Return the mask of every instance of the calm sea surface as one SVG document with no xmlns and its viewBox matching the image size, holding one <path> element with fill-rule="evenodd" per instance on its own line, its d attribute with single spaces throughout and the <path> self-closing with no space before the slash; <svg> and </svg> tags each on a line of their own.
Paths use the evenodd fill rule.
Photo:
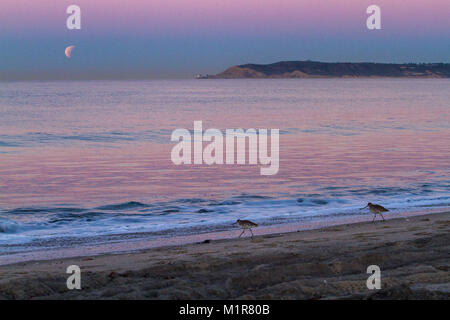
<svg viewBox="0 0 450 320">
<path fill-rule="evenodd" d="M 154 238 L 203 232 L 207 230 L 227 230 L 236 218 L 251 219 L 263 225 L 295 221 L 329 220 L 369 214 L 358 209 L 369 201 L 381 203 L 395 212 L 440 207 L 449 208 L 450 201 L 450 80 L 358 79 L 320 80 L 187 80 L 0 83 L 0 254 L 38 248 L 80 244 L 91 240 L 107 242 L 111 235 L 145 233 L 145 237 Z M 175 143 L 170 141 L 172 130 L 180 128 L 192 129 L 195 120 L 203 120 L 203 129 L 262 128 L 280 128 L 280 169 L 276 176 L 260 176 L 260 165 L 174 165 L 169 156 Z"/>
</svg>

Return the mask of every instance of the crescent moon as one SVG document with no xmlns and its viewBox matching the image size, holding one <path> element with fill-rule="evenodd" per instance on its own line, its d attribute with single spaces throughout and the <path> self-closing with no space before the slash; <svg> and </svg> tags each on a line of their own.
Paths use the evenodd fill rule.
<svg viewBox="0 0 450 320">
<path fill-rule="evenodd" d="M 71 58 L 71 56 L 72 50 L 76 47 L 73 45 L 69 46 L 65 49 L 65 54 L 67 58 Z"/>
</svg>

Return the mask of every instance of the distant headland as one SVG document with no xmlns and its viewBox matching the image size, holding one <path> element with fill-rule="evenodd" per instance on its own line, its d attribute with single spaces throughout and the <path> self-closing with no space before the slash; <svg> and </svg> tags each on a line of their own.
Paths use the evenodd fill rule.
<svg viewBox="0 0 450 320">
<path fill-rule="evenodd" d="M 402 64 L 380 63 L 332 63 L 312 61 L 283 61 L 271 64 L 246 64 L 231 67 L 221 73 L 214 75 L 198 75 L 197 78 L 202 79 L 228 79 L 251 78 L 381 78 L 385 77 L 400 78 L 404 77 L 409 78 L 450 78 L 450 63 L 424 63 L 418 64 L 412 63 Z"/>
</svg>

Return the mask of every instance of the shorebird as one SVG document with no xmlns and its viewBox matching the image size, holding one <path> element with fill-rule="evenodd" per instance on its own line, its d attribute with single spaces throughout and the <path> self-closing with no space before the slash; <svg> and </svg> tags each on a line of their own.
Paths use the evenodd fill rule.
<svg viewBox="0 0 450 320">
<path fill-rule="evenodd" d="M 246 229 L 250 230 L 253 239 L 253 233 L 251 229 L 258 226 L 259 225 L 251 221 L 247 220 L 242 220 L 238 219 L 234 224 L 236 224 L 241 228 L 243 229 L 242 233 L 240 234 L 239 238 L 244 234 Z"/>
<path fill-rule="evenodd" d="M 382 214 L 382 212 L 388 212 L 389 210 L 380 205 L 376 204 L 373 204 L 369 202 L 366 207 L 359 209 L 362 210 L 368 207 L 369 207 L 370 212 L 374 214 L 374 217 L 372 222 L 374 222 L 377 214 L 380 214 L 383 220 L 384 221 L 385 221 L 384 217 Z"/>
</svg>

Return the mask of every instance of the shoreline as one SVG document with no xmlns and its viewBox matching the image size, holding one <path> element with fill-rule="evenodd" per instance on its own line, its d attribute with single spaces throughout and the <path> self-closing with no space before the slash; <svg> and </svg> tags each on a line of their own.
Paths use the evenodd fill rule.
<svg viewBox="0 0 450 320">
<path fill-rule="evenodd" d="M 223 231 L 217 231 L 157 238 L 148 238 L 149 232 L 110 235 L 106 236 L 98 236 L 99 239 L 103 237 L 103 242 L 93 243 L 86 243 L 76 246 L 70 246 L 57 249 L 45 247 L 38 249 L 0 254 L 0 266 L 24 262 L 87 257 L 109 254 L 137 253 L 143 250 L 168 247 L 189 245 L 206 241 L 231 240 L 237 237 L 241 231 L 236 227 L 235 229 Z M 255 236 L 271 235 L 276 234 L 285 234 L 295 232 L 311 230 L 322 230 L 330 227 L 363 223 L 371 221 L 373 215 L 369 213 L 353 216 L 347 216 L 343 218 L 294 222 L 289 222 L 259 226 L 259 227 L 253 230 Z M 448 208 L 431 208 L 426 210 L 391 212 L 385 216 L 386 220 L 397 219 L 399 218 L 406 219 L 410 217 L 438 213 L 447 212 Z M 82 243 L 84 238 L 75 239 L 75 242 Z M 376 218 L 381 222 L 381 217 Z M 56 239 L 55 243 L 62 240 Z M 61 241 L 67 242 L 67 238 Z M 114 238 L 118 240 L 111 240 Z"/>
<path fill-rule="evenodd" d="M 399 298 L 450 299 L 450 258 L 448 254 L 450 245 L 450 211 L 445 212 L 390 219 L 385 222 L 364 222 L 337 225 L 325 228 L 278 234 L 255 235 L 254 239 L 249 238 L 213 240 L 208 242 L 152 248 L 130 253 L 104 254 L 74 258 L 24 262 L 0 266 L 0 299 L 20 299 L 39 298 L 62 299 L 76 298 L 83 299 L 312 299 L 326 299 L 349 298 L 354 299 Z M 79 265 L 82 271 L 82 290 L 69 291 L 66 287 L 66 267 L 73 264 Z M 380 266 L 382 275 L 382 290 L 368 290 L 366 286 L 366 267 L 374 264 Z"/>
</svg>

